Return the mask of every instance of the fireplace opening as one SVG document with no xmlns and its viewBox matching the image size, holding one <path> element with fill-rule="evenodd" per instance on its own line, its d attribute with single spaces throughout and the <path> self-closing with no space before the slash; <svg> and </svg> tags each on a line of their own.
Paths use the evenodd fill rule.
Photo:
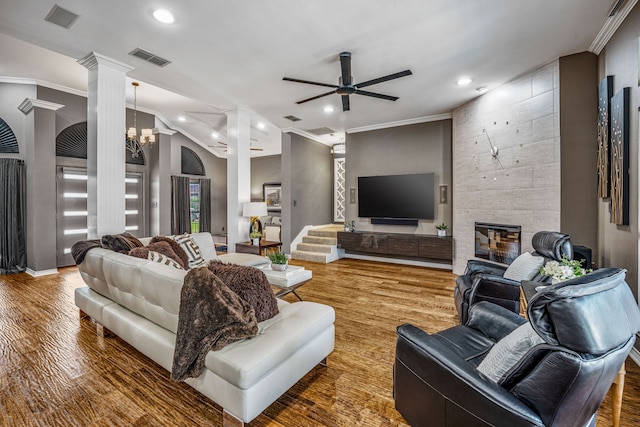
<svg viewBox="0 0 640 427">
<path fill-rule="evenodd" d="M 481 258 L 505 264 L 509 264 L 519 256 L 521 252 L 521 226 L 475 222 L 475 257 Z"/>
</svg>

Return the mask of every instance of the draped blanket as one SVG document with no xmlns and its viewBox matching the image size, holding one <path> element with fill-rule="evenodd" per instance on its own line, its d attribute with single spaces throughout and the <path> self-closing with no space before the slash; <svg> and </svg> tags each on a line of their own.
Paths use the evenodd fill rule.
<svg viewBox="0 0 640 427">
<path fill-rule="evenodd" d="M 251 306 L 230 289 L 206 267 L 191 269 L 185 277 L 181 293 L 178 324 L 171 377 L 172 381 L 180 381 L 192 377 L 199 377 L 204 370 L 206 356 L 208 352 L 222 349 L 227 344 L 254 336 L 258 333 L 258 326 L 254 310 Z"/>
</svg>

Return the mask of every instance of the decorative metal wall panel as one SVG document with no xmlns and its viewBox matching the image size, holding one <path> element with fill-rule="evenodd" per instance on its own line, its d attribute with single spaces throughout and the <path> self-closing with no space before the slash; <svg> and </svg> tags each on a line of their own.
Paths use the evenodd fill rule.
<svg viewBox="0 0 640 427">
<path fill-rule="evenodd" d="M 335 158 L 334 161 L 334 222 L 344 222 L 345 220 L 346 199 L 345 182 L 345 158 Z"/>
<path fill-rule="evenodd" d="M 610 112 L 611 97 L 613 92 L 613 76 L 607 76 L 602 80 L 598 86 L 598 131 L 597 138 L 598 150 L 597 171 L 598 177 L 597 196 L 603 198 L 608 198 L 610 194 L 610 187 L 609 183 L 610 171 L 610 133 L 611 129 Z"/>
<path fill-rule="evenodd" d="M 626 87 L 619 91 L 611 100 L 611 213 L 610 222 L 620 225 L 629 225 L 629 98 L 630 88 Z"/>
</svg>

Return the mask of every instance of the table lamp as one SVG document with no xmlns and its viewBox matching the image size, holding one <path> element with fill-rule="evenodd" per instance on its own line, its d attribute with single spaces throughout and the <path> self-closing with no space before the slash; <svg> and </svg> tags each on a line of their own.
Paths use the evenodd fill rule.
<svg viewBox="0 0 640 427">
<path fill-rule="evenodd" d="M 249 233 L 256 231 L 262 233 L 262 225 L 259 220 L 259 216 L 265 216 L 268 214 L 267 205 L 265 202 L 246 202 L 243 207 L 243 217 L 250 217 L 250 228 Z"/>
</svg>

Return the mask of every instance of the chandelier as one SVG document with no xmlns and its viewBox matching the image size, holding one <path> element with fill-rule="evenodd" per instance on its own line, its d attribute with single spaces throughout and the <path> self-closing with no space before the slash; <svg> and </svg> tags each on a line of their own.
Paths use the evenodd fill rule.
<svg viewBox="0 0 640 427">
<path fill-rule="evenodd" d="M 155 141 L 155 135 L 153 135 L 153 129 L 140 129 L 140 135 L 138 138 L 137 125 L 137 88 L 140 84 L 137 82 L 132 82 L 134 89 L 134 112 L 133 127 L 128 128 L 126 134 L 126 148 L 131 154 L 132 158 L 136 158 L 140 156 L 141 151 L 151 146 Z"/>
</svg>

